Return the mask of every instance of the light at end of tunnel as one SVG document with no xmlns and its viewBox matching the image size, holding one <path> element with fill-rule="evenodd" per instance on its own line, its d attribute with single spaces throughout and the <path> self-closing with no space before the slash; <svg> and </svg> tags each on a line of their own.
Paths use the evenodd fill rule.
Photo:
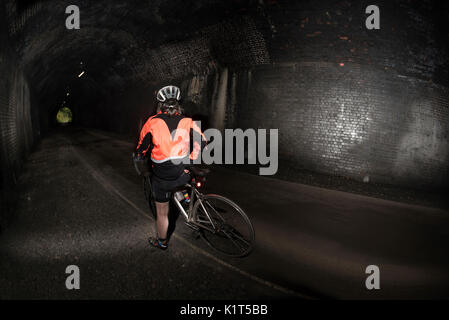
<svg viewBox="0 0 449 320">
<path fill-rule="evenodd" d="M 56 118 L 57 122 L 60 124 L 67 124 L 72 122 L 72 113 L 70 109 L 66 107 L 62 107 L 58 112 Z"/>
<path fill-rule="evenodd" d="M 79 78 L 84 75 L 85 71 L 82 71 L 78 76 Z"/>
</svg>

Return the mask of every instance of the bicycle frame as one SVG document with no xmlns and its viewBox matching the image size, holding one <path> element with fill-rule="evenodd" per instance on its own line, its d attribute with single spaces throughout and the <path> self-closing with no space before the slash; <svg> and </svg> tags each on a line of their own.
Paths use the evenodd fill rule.
<svg viewBox="0 0 449 320">
<path fill-rule="evenodd" d="M 194 188 L 190 184 L 186 184 L 185 186 L 192 189 L 192 193 L 189 206 L 189 213 L 186 212 L 184 208 L 181 204 L 180 201 L 177 200 L 173 192 L 172 199 L 187 222 L 190 222 L 192 219 L 191 215 L 192 209 L 193 204 L 195 195 Z"/>
<path fill-rule="evenodd" d="M 181 204 L 175 197 L 175 192 L 173 192 L 172 198 L 171 198 L 184 218 L 187 223 L 191 225 L 195 226 L 199 228 L 205 229 L 215 234 L 217 230 L 215 224 L 211 218 L 202 201 L 203 197 L 202 193 L 198 191 L 194 184 L 188 184 L 183 185 L 187 188 L 192 189 L 190 202 L 189 207 L 187 212 Z M 210 223 L 211 227 L 208 226 L 203 223 L 194 220 L 193 215 L 193 208 L 195 200 L 200 202 L 200 204 L 206 214 L 208 221 L 206 222 Z M 150 175 L 149 171 L 142 174 L 144 178 L 149 180 L 150 190 L 152 188 Z M 136 171 L 140 172 L 135 162 L 134 163 Z"/>
<path fill-rule="evenodd" d="M 213 194 L 204 194 L 198 190 L 195 179 L 192 182 L 175 189 L 170 199 L 174 202 L 177 208 L 185 220 L 186 224 L 196 232 L 207 230 L 212 234 L 219 235 L 224 234 L 237 248 L 239 252 L 235 253 L 229 253 L 226 249 L 220 248 L 209 241 L 209 233 L 199 233 L 212 248 L 229 256 L 242 257 L 247 255 L 252 250 L 254 238 L 254 230 L 249 219 L 240 207 L 230 200 L 222 196 Z M 243 236 L 239 237 L 238 229 L 236 235 L 232 230 L 229 235 L 226 222 L 217 209 L 209 202 L 209 198 L 217 199 L 231 205 L 244 219 L 250 235 L 248 239 Z M 175 195 L 179 190 L 190 189 L 191 193 L 189 206 L 185 210 L 181 203 L 182 199 L 178 201 Z M 144 174 L 145 181 L 144 186 L 148 186 L 152 194 L 151 174 Z M 150 195 L 150 208 L 156 218 L 156 210 L 154 207 L 154 195 Z M 244 244 L 244 246 L 236 244 L 232 236 L 237 236 Z M 218 215 L 219 219 L 212 218 L 213 213 Z M 200 205 L 203 211 L 198 215 Z M 205 208 L 210 206 L 210 210 Z"/>
<path fill-rule="evenodd" d="M 209 214 L 204 206 L 203 201 L 202 203 L 203 194 L 198 191 L 196 187 L 189 184 L 186 184 L 185 186 L 192 189 L 188 212 L 186 212 L 184 208 L 181 204 L 176 198 L 173 193 L 172 199 L 185 219 L 187 223 L 191 224 L 214 233 L 216 232 L 216 227 Z M 193 219 L 193 207 L 196 197 L 196 201 L 200 201 L 200 205 L 201 205 L 209 221 L 213 228 L 211 228 Z"/>
</svg>

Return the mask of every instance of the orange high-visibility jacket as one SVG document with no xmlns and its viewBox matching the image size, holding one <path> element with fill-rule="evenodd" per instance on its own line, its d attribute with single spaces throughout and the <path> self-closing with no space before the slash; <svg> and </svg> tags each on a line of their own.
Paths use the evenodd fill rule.
<svg viewBox="0 0 449 320">
<path fill-rule="evenodd" d="M 153 164 L 161 164 L 171 160 L 182 159 L 188 156 L 191 160 L 196 159 L 201 149 L 206 143 L 206 138 L 197 124 L 190 118 L 180 115 L 169 116 L 168 114 L 160 112 L 148 119 L 141 130 L 139 142 L 137 148 L 138 153 L 148 156 L 147 153 L 150 152 Z"/>
</svg>

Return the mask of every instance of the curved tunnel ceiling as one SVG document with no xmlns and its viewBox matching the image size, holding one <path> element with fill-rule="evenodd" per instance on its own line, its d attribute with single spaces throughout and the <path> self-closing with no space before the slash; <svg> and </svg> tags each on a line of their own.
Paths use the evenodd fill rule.
<svg viewBox="0 0 449 320">
<path fill-rule="evenodd" d="M 40 106 L 55 106 L 63 101 L 67 87 L 81 89 L 84 95 L 83 99 L 99 97 L 122 88 L 133 81 L 144 81 L 149 83 L 161 80 L 177 78 L 193 70 L 197 71 L 209 67 L 211 61 L 215 60 L 213 49 L 209 42 L 214 33 L 214 25 L 226 19 L 243 19 L 240 14 L 248 12 L 248 4 L 255 1 L 196 1 L 191 3 L 184 1 L 129 1 L 125 3 L 116 3 L 112 1 L 81 1 L 77 3 L 81 12 L 81 30 L 66 30 L 65 25 L 65 8 L 72 3 L 68 1 L 20 1 L 16 7 L 11 0 L 9 3 L 10 15 L 23 23 L 14 34 L 19 54 L 25 70 L 37 94 Z M 181 43 L 192 47 L 192 52 L 185 52 L 183 59 L 189 64 L 188 70 L 184 65 L 177 66 L 170 61 L 171 50 Z M 238 38 L 247 36 L 243 30 L 241 34 L 234 31 L 231 35 L 241 42 Z M 77 76 L 82 71 L 86 71 L 81 84 Z M 237 57 L 234 62 L 247 64 L 249 62 Z M 244 24 L 252 24 L 248 19 Z M 250 10 L 257 10 L 257 5 Z M 90 97 L 85 97 L 87 91 Z"/>
<path fill-rule="evenodd" d="M 405 72 L 422 73 L 435 81 L 443 81 L 448 75 L 441 66 L 447 66 L 448 58 L 441 52 L 447 52 L 447 34 L 438 31 L 447 19 L 447 3 L 441 2 L 417 4 L 407 7 L 401 1 L 385 3 L 382 18 L 390 33 L 400 36 L 401 42 L 367 33 L 359 28 L 365 18 L 363 14 L 353 15 L 358 11 L 363 12 L 363 4 L 352 4 L 348 2 L 339 2 L 331 7 L 337 9 L 329 12 L 329 3 L 318 4 L 306 2 L 245 0 L 247 1 L 184 1 L 180 0 L 136 1 L 77 1 L 81 14 L 81 30 L 69 30 L 65 29 L 65 9 L 72 2 L 63 0 L 47 1 L 19 0 L 8 0 L 6 5 L 13 28 L 16 47 L 24 67 L 42 106 L 52 106 L 62 101 L 67 87 L 78 87 L 86 98 L 86 90 L 99 98 L 136 81 L 148 83 L 179 78 L 191 73 L 197 74 L 221 64 L 237 67 L 246 67 L 278 61 L 298 61 L 298 58 L 320 61 L 343 60 L 368 64 L 373 63 L 371 57 L 378 55 L 387 48 L 383 58 L 373 62 L 383 67 L 398 68 L 397 53 L 401 51 L 408 63 Z M 337 28 L 341 34 L 331 40 L 325 37 L 324 28 Z M 440 13 L 439 19 L 432 24 L 421 25 L 426 14 L 435 17 L 435 12 Z M 82 84 L 77 81 L 77 75 L 85 69 L 86 75 Z M 317 10 L 319 14 L 313 26 L 308 18 L 309 14 L 317 16 Z M 347 40 L 346 34 L 357 33 L 355 38 Z M 353 47 L 360 47 L 354 60 Z M 407 25 L 401 24 L 405 16 Z"/>
</svg>

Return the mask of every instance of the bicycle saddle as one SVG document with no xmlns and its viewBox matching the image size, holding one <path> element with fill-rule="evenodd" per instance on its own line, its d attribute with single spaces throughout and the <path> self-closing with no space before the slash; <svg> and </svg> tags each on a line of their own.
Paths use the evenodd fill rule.
<svg viewBox="0 0 449 320">
<path fill-rule="evenodd" d="M 192 174 L 193 176 L 200 177 L 204 177 L 208 174 L 210 173 L 210 169 L 204 168 L 193 167 L 189 167 L 188 169 Z"/>
</svg>

